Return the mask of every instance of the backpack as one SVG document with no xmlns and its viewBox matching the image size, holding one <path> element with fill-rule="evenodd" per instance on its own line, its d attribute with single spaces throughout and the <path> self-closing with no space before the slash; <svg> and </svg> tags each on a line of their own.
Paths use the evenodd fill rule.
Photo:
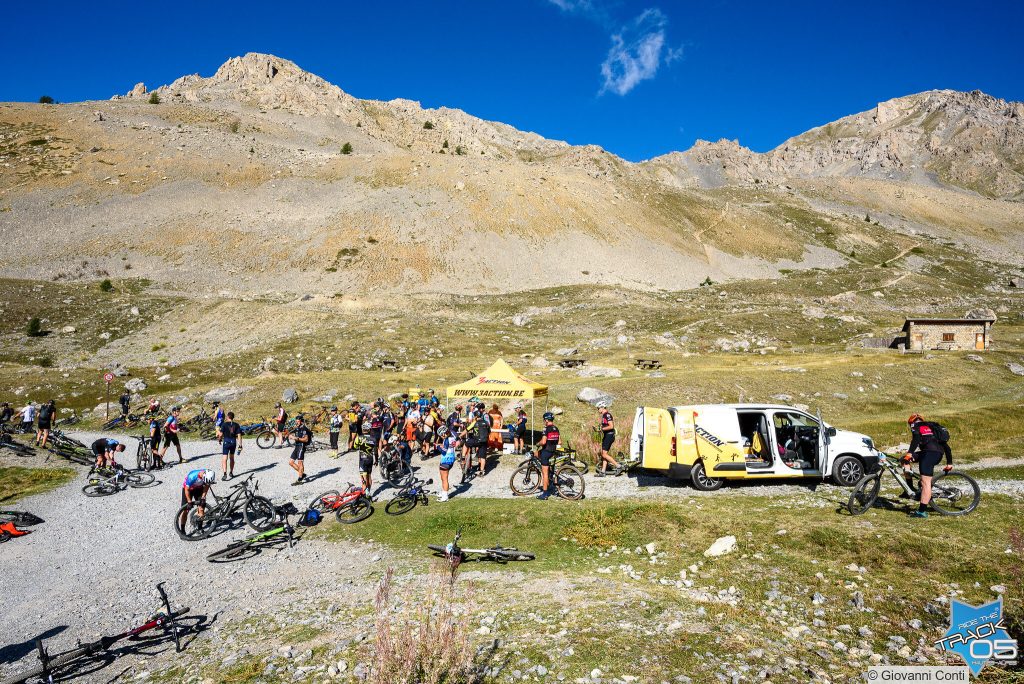
<svg viewBox="0 0 1024 684">
<path fill-rule="evenodd" d="M 53 414 L 53 410 L 48 404 L 43 406 L 40 410 L 39 414 L 39 418 L 44 421 L 51 419 Z"/>
<path fill-rule="evenodd" d="M 941 443 L 945 444 L 949 442 L 950 438 L 950 434 L 947 428 L 936 422 L 930 422 L 926 423 L 932 430 L 935 436 Z"/>
<path fill-rule="evenodd" d="M 319 511 L 311 508 L 307 509 L 299 521 L 299 524 L 305 527 L 310 527 L 315 526 L 320 523 L 322 516 Z"/>
</svg>

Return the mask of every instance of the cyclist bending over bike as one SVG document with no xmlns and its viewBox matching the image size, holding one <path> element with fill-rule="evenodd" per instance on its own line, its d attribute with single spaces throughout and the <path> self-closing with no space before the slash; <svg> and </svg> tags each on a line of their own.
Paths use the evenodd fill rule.
<svg viewBox="0 0 1024 684">
<path fill-rule="evenodd" d="M 934 470 L 944 456 L 947 462 L 942 471 L 949 472 L 952 468 L 952 453 L 947 441 L 942 436 L 949 436 L 945 429 L 935 422 L 926 422 L 921 415 L 914 413 L 907 419 L 912 433 L 912 439 L 908 451 L 902 460 L 907 481 L 911 483 L 910 473 L 912 461 L 917 461 L 919 465 L 921 488 L 918 510 L 911 513 L 911 517 L 928 518 L 927 508 L 931 500 L 931 489 Z"/>
<path fill-rule="evenodd" d="M 95 469 L 109 468 L 113 468 L 117 465 L 114 456 L 116 452 L 123 452 L 125 449 L 125 445 L 118 442 L 117 440 L 105 438 L 101 438 L 92 443 L 92 451 L 96 458 Z"/>
<path fill-rule="evenodd" d="M 191 470 L 185 477 L 182 488 L 181 505 L 194 501 L 204 502 L 206 497 L 216 480 L 215 471 L 207 468 Z M 179 519 L 179 528 L 184 530 L 186 511 L 182 509 Z M 197 517 L 203 517 L 205 513 L 205 506 L 202 502 L 197 509 Z"/>
<path fill-rule="evenodd" d="M 554 422 L 554 413 L 547 412 L 542 416 L 545 424 L 539 445 L 540 449 L 537 456 L 541 466 L 541 492 L 537 498 L 541 500 L 547 500 L 551 495 L 550 488 L 550 463 L 556 451 L 560 438 L 560 433 Z"/>
</svg>

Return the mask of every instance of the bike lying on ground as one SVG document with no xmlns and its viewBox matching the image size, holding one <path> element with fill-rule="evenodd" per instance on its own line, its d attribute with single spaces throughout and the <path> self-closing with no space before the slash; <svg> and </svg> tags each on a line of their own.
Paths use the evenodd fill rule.
<svg viewBox="0 0 1024 684">
<path fill-rule="evenodd" d="M 161 601 L 161 608 L 143 624 L 116 635 L 105 636 L 95 641 L 82 644 L 71 650 L 51 656 L 43 646 L 42 639 L 36 639 L 36 646 L 40 663 L 32 669 L 4 679 L 2 684 L 19 684 L 37 678 L 45 682 L 54 682 L 54 674 L 66 669 L 81 659 L 86 659 L 99 654 L 108 652 L 114 644 L 125 639 L 138 637 L 146 632 L 159 628 L 166 634 L 170 634 L 174 640 L 176 653 L 182 651 L 180 636 L 189 630 L 177 625 L 177 619 L 188 613 L 190 609 L 185 607 L 175 611 L 171 609 L 168 597 L 162 582 L 156 585 Z"/>
<path fill-rule="evenodd" d="M 267 546 L 286 538 L 289 549 L 294 546 L 295 536 L 295 528 L 290 524 L 289 517 L 300 513 L 291 502 L 274 510 L 281 519 L 276 522 L 268 529 L 249 536 L 243 539 L 232 542 L 226 547 L 207 555 L 207 560 L 211 562 L 221 562 L 235 560 L 247 555 L 256 555 L 262 547 Z"/>
<path fill-rule="evenodd" d="M 973 511 L 980 503 L 981 491 L 975 480 L 963 472 L 952 470 L 934 477 L 932 484 L 931 508 L 942 515 L 954 516 L 965 515 Z M 848 500 L 847 507 L 851 515 L 859 515 L 868 511 L 875 503 L 879 497 L 882 481 L 882 472 L 889 472 L 905 495 L 912 501 L 918 500 L 921 485 L 919 472 L 910 471 L 912 485 L 906 481 L 900 460 L 890 456 L 879 458 L 880 468 L 875 472 L 864 477 L 855 487 Z"/>
<path fill-rule="evenodd" d="M 503 547 L 499 544 L 485 549 L 472 549 L 459 547 L 459 543 L 462 533 L 461 525 L 457 530 L 454 540 L 446 545 L 428 545 L 428 549 L 434 552 L 435 556 L 443 557 L 451 564 L 453 573 L 461 563 L 470 560 L 484 560 L 505 563 L 511 561 L 526 561 L 535 559 L 535 554 L 514 548 Z M 472 558 L 472 556 L 479 556 L 479 558 Z"/>
<path fill-rule="evenodd" d="M 570 500 L 577 500 L 582 498 L 585 490 L 585 482 L 582 474 L 576 467 L 554 458 L 549 468 L 550 483 L 559 497 Z M 510 487 L 515 496 L 527 496 L 537 491 L 541 485 L 541 464 L 538 456 L 534 454 L 520 465 L 510 478 Z"/>
<path fill-rule="evenodd" d="M 46 449 L 51 453 L 78 465 L 91 465 L 95 463 L 96 457 L 89 448 L 79 441 L 69 437 L 59 430 L 54 430 L 48 438 Z"/>
<path fill-rule="evenodd" d="M 318 512 L 322 515 L 334 510 L 338 522 L 349 524 L 361 521 L 369 517 L 374 511 L 371 500 L 364 487 L 349 483 L 346 491 L 342 493 L 337 490 L 330 490 L 319 495 L 310 503 L 309 508 Z"/>
<path fill-rule="evenodd" d="M 265 531 L 271 527 L 276 520 L 276 512 L 270 500 L 257 494 L 259 484 L 253 481 L 253 474 L 232 485 L 227 497 L 219 498 L 212 489 L 208 492 L 212 502 L 205 500 L 196 500 L 188 502 L 181 506 L 174 518 L 174 527 L 180 538 L 187 541 L 196 541 L 210 536 L 218 526 L 229 521 L 237 512 L 242 512 L 246 523 L 256 531 Z"/>
<path fill-rule="evenodd" d="M 84 494 L 91 497 L 108 496 L 129 487 L 140 488 L 151 486 L 155 480 L 155 476 L 148 473 L 127 470 L 120 466 L 116 466 L 112 468 L 107 467 L 95 469 L 89 474 L 89 483 L 82 488 Z"/>
<path fill-rule="evenodd" d="M 401 488 L 385 506 L 385 512 L 390 515 L 401 515 L 413 509 L 417 504 L 428 505 L 429 503 L 428 493 L 424 487 L 433 483 L 432 479 L 424 480 L 416 479 Z"/>
</svg>

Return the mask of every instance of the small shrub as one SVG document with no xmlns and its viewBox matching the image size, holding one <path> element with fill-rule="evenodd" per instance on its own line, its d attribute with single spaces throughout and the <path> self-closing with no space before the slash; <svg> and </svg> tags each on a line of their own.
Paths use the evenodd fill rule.
<svg viewBox="0 0 1024 684">
<path fill-rule="evenodd" d="M 47 139 L 34 139 L 27 142 L 31 146 L 42 146 L 47 144 Z"/>
<path fill-rule="evenodd" d="M 709 275 L 705 280 L 700 283 L 700 287 L 709 287 L 714 285 L 716 283 L 711 279 Z"/>
<path fill-rule="evenodd" d="M 28 323 L 26 331 L 29 337 L 39 337 L 43 335 L 42 331 L 41 320 L 37 317 L 32 317 Z"/>
<path fill-rule="evenodd" d="M 54 99 L 48 95 L 44 95 L 39 98 L 39 104 L 54 104 Z"/>
<path fill-rule="evenodd" d="M 160 104 L 161 100 L 159 94 L 155 92 L 152 92 L 148 100 L 148 103 L 153 105 Z"/>
<path fill-rule="evenodd" d="M 449 144 L 448 140 L 445 140 L 442 145 L 442 149 L 447 149 L 449 148 Z"/>
<path fill-rule="evenodd" d="M 166 348 L 166 344 L 159 343 L 154 345 L 153 345 L 151 349 L 152 352 L 156 352 Z"/>
<path fill-rule="evenodd" d="M 864 221 L 869 223 L 871 222 L 871 218 L 869 214 L 866 214 L 864 220 Z"/>
<path fill-rule="evenodd" d="M 428 130 L 432 130 L 434 129 L 434 125 L 430 121 L 426 121 L 423 125 L 423 129 Z"/>
<path fill-rule="evenodd" d="M 465 155 L 466 153 L 463 147 L 459 145 L 457 145 L 455 150 L 455 154 L 458 155 Z"/>
<path fill-rule="evenodd" d="M 229 125 L 229 130 L 233 133 L 238 133 L 240 128 L 240 120 L 234 118 Z"/>
<path fill-rule="evenodd" d="M 375 244 L 379 241 L 377 239 L 371 236 L 367 238 L 367 242 L 371 244 Z"/>
<path fill-rule="evenodd" d="M 361 126 L 362 126 L 360 121 L 357 121 L 356 126 L 361 128 Z"/>
<path fill-rule="evenodd" d="M 108 279 L 105 279 L 100 283 L 99 288 L 104 292 L 109 292 L 113 290 L 112 282 Z"/>
<path fill-rule="evenodd" d="M 326 272 L 331 273 L 337 272 L 338 269 L 337 268 L 332 266 L 333 267 L 327 267 L 325 270 Z"/>
<path fill-rule="evenodd" d="M 350 155 L 353 151 L 353 147 L 350 142 L 346 142 L 341 149 L 341 154 L 346 155 Z"/>
<path fill-rule="evenodd" d="M 53 367 L 53 362 L 52 358 L 48 357 L 41 357 L 37 362 L 40 367 L 45 368 L 49 368 Z"/>
<path fill-rule="evenodd" d="M 126 271 L 127 270 L 131 270 L 132 269 L 132 265 L 129 263 L 125 263 L 124 267 Z"/>
</svg>

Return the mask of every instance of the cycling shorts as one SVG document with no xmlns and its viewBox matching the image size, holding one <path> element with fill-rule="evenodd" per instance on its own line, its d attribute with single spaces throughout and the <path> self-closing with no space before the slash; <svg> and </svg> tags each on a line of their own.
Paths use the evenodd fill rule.
<svg viewBox="0 0 1024 684">
<path fill-rule="evenodd" d="M 941 452 L 928 451 L 921 454 L 918 462 L 921 476 L 933 476 L 935 467 L 942 461 L 944 454 Z"/>
<path fill-rule="evenodd" d="M 235 455 L 237 447 L 237 440 L 225 438 L 222 443 L 222 455 Z"/>
<path fill-rule="evenodd" d="M 149 441 L 151 450 L 157 450 L 159 449 L 161 437 L 160 433 L 156 433 L 151 437 Z"/>
<path fill-rule="evenodd" d="M 186 491 L 191 492 L 192 500 L 196 500 L 202 495 L 203 487 L 202 485 L 194 487 L 183 487 L 181 494 L 181 504 L 184 505 L 189 501 L 186 497 Z"/>
<path fill-rule="evenodd" d="M 291 455 L 290 460 L 295 461 L 303 461 L 306 449 L 306 445 L 301 443 L 296 443 L 294 447 Z"/>
<path fill-rule="evenodd" d="M 542 466 L 550 466 L 551 459 L 554 455 L 554 452 L 542 451 L 538 454 L 538 458 Z"/>
<path fill-rule="evenodd" d="M 276 421 L 276 427 L 279 432 L 284 430 L 286 426 L 287 422 L 286 420 L 280 420 Z"/>
<path fill-rule="evenodd" d="M 374 460 L 372 455 L 368 454 L 361 454 L 359 458 L 358 470 L 361 473 L 369 474 L 372 470 Z"/>
<path fill-rule="evenodd" d="M 49 419 L 43 420 L 45 419 L 39 419 L 38 424 L 38 430 L 51 430 L 51 420 Z"/>
<path fill-rule="evenodd" d="M 602 450 L 606 452 L 610 450 L 615 440 L 615 431 L 611 430 L 603 433 L 602 442 Z"/>
</svg>

